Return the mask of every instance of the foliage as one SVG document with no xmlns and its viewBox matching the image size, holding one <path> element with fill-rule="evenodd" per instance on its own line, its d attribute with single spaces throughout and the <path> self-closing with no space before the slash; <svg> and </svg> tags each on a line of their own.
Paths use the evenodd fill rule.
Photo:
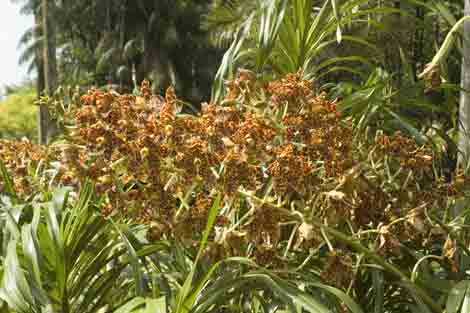
<svg viewBox="0 0 470 313">
<path fill-rule="evenodd" d="M 407 134 L 412 137 L 420 143 L 429 142 L 442 152 L 448 158 L 453 158 L 457 156 L 455 135 L 458 99 L 456 92 L 460 87 L 447 83 L 440 83 L 429 87 L 427 82 L 413 79 L 411 75 L 401 78 L 408 83 L 399 89 L 393 86 L 393 75 L 377 67 L 363 84 L 359 85 L 347 82 L 341 83 L 330 88 L 331 97 L 340 99 L 338 106 L 343 114 L 353 117 L 358 129 L 364 129 L 368 127 L 375 130 L 380 129 L 390 134 L 397 130 Z"/>
<path fill-rule="evenodd" d="M 67 210 L 67 200 L 70 191 L 65 189 L 51 190 L 49 201 L 34 201 L 20 207 L 4 199 L 2 206 L 3 222 L 11 232 L 6 231 L 3 235 L 10 239 L 5 241 L 3 270 L 4 270 L 1 298 L 6 301 L 11 309 L 16 312 L 39 312 L 44 309 L 50 312 L 95 312 L 106 305 L 112 310 L 126 299 L 128 291 L 124 288 L 139 288 L 128 282 L 129 278 L 124 276 L 119 279 L 130 262 L 130 258 L 126 257 L 127 249 L 114 227 L 95 212 L 90 202 L 92 194 L 89 186 L 85 186 L 75 204 Z M 13 214 L 15 218 L 9 219 Z"/>
<path fill-rule="evenodd" d="M 432 79 L 432 71 L 436 71 L 436 67 L 439 67 L 440 63 L 444 62 L 446 58 L 449 53 L 449 51 L 453 46 L 456 40 L 457 35 L 464 23 L 470 19 L 470 17 L 466 16 L 455 23 L 451 30 L 446 37 L 446 38 L 431 62 L 420 75 L 428 79 Z"/>
<path fill-rule="evenodd" d="M 4 138 L 17 138 L 26 137 L 33 140 L 37 137 L 36 122 L 37 108 L 34 104 L 36 100 L 36 93 L 30 88 L 22 88 L 8 95 L 6 99 L 0 102 L 0 136 Z"/>
<path fill-rule="evenodd" d="M 169 312 L 467 312 L 470 299 L 468 213 L 469 175 L 450 166 L 457 152 L 452 134 L 456 127 L 456 78 L 460 76 L 455 51 L 448 52 L 458 33 L 460 6 L 449 1 L 274 1 L 219 0 L 206 18 L 205 31 L 198 28 L 200 14 L 208 11 L 210 1 L 132 1 L 88 1 L 62 2 L 58 15 L 63 73 L 74 73 L 74 80 L 94 76 L 100 82 L 107 73 L 130 86 L 132 69 L 136 69 L 138 82 L 152 71 L 158 73 L 152 88 L 147 81 L 132 95 L 94 89 L 81 96 L 80 91 L 64 90 L 49 98 L 42 98 L 64 132 L 61 138 L 49 147 L 39 147 L 28 141 L 0 141 L 0 237 L 3 243 L 0 258 L 0 310 L 19 312 L 153 312 L 157 310 Z M 175 96 L 200 91 L 199 78 L 210 77 L 211 70 L 197 74 L 198 58 L 214 53 L 207 40 L 207 30 L 229 46 L 215 79 L 212 104 L 204 104 L 197 115 L 183 114 L 190 105 Z M 425 69 L 425 82 L 416 79 L 451 24 L 454 28 L 430 66 Z M 151 94 L 172 82 L 177 88 L 168 88 L 164 98 Z M 37 37 L 31 51 L 41 43 Z"/>
<path fill-rule="evenodd" d="M 83 214 L 94 226 L 92 217 L 107 224 L 106 236 L 114 236 L 116 246 L 124 245 L 131 256 L 156 245 L 160 250 L 137 262 L 126 263 L 134 277 L 123 275 L 109 292 L 120 298 L 121 283 L 128 283 L 128 306 L 153 305 L 145 297 L 164 298 L 171 312 L 208 312 L 222 306 L 239 313 L 246 304 L 253 310 L 290 309 L 300 306 L 311 312 L 348 309 L 354 312 L 371 312 L 442 312 L 446 304 L 456 311 L 465 296 L 457 282 L 468 279 L 467 228 L 462 227 L 467 219 L 468 176 L 463 173 L 447 181 L 438 162 L 439 156 L 429 145 L 421 145 L 399 133 L 392 136 L 353 128 L 350 120 L 342 118 L 336 107 L 324 94 L 316 95 L 310 83 L 294 73 L 265 86 L 249 71 L 242 71 L 235 81 L 228 83 L 228 92 L 222 106 L 208 105 L 196 117 L 179 113 L 182 104 L 170 87 L 164 100 L 150 94 L 150 85 L 144 83 L 139 96 L 92 90 L 70 105 L 64 114 L 65 136 L 47 149 L 36 147 L 27 142 L 3 142 L 0 156 L 12 178 L 3 175 L 1 190 L 21 203 L 38 194 L 50 194 L 50 185 L 67 186 L 93 194 L 93 213 L 79 213 L 72 208 L 57 212 L 57 223 L 49 217 L 42 222 L 46 228 L 56 224 L 64 235 L 68 224 L 85 226 L 90 224 L 72 222 Z M 144 296 L 137 291 L 143 276 L 148 284 Z M 94 287 L 80 286 L 75 292 L 85 294 Z M 88 249 L 77 249 L 87 261 Z M 110 269 L 98 271 L 104 275 L 120 265 L 112 265 Z M 13 260 L 14 248 L 10 247 L 7 260 Z M 448 295 L 453 287 L 460 298 Z M 70 240 L 80 240 L 81 236 L 69 235 Z M 66 266 L 72 276 L 74 263 Z M 136 232 L 139 239 L 125 238 Z M 83 301 L 72 297 L 67 303 Z"/>
<path fill-rule="evenodd" d="M 321 60 L 328 48 L 343 42 L 349 42 L 358 43 L 369 49 L 377 49 L 365 39 L 352 35 L 342 35 L 341 26 L 360 21 L 360 16 L 373 13 L 377 9 L 372 9 L 356 12 L 360 6 L 369 1 L 359 1 L 347 2 L 338 9 L 334 1 L 326 1 L 318 8 L 314 5 L 314 1 L 306 0 L 297 0 L 292 2 L 284 1 L 254 1 L 258 4 L 254 10 L 248 11 L 249 15 L 239 27 L 233 43 L 226 53 L 217 75 L 213 99 L 219 100 L 222 92 L 222 81 L 227 77 L 233 77 L 233 70 L 237 65 L 242 64 L 258 73 L 271 73 L 276 77 L 301 70 L 306 76 L 319 78 L 327 73 L 342 70 L 358 73 L 353 68 L 337 65 L 346 62 L 357 62 L 370 65 L 369 61 L 359 55 L 343 56 Z M 223 4 L 212 11 L 212 15 L 208 16 L 208 21 L 216 26 L 219 19 L 223 20 L 228 8 Z M 393 11 L 393 9 L 380 8 L 382 12 Z M 340 19 L 338 11 L 342 13 Z"/>
<path fill-rule="evenodd" d="M 133 1 L 87 0 L 85 1 L 61 1 L 56 4 L 53 21 L 56 25 L 57 35 L 59 83 L 64 85 L 101 86 L 111 83 L 117 85 L 123 90 L 133 90 L 135 83 L 140 83 L 144 78 L 151 79 L 156 92 L 163 92 L 168 85 L 173 84 L 184 98 L 197 103 L 208 97 L 213 76 L 220 57 L 220 51 L 209 42 L 208 32 L 200 28 L 201 18 L 208 10 L 211 0 L 197 1 L 173 0 L 151 1 Z M 20 42 L 25 51 L 20 61 L 30 64 L 31 70 L 41 65 L 36 58 L 41 55 L 42 40 L 40 25 L 27 31 Z M 40 17 L 42 13 L 38 0 L 22 0 L 23 12 Z"/>
<path fill-rule="evenodd" d="M 452 84 L 460 80 L 460 58 L 457 51 L 451 53 L 449 61 L 439 72 L 449 88 L 436 89 L 432 98 L 423 94 L 423 87 L 409 81 L 422 71 L 426 62 L 431 59 L 446 33 L 462 14 L 462 5 L 453 1 L 382 0 L 377 2 L 363 1 L 314 1 L 310 0 L 282 1 L 215 0 L 198 2 L 190 1 L 121 1 L 114 3 L 110 1 L 85 1 L 61 2 L 57 9 L 55 20 L 59 30 L 60 64 L 61 82 L 104 85 L 109 79 L 128 90 L 146 77 L 152 79 L 154 91 L 162 93 L 169 84 L 175 85 L 178 94 L 194 103 L 208 98 L 211 81 L 219 62 L 220 51 L 208 42 L 209 33 L 220 46 L 228 49 L 216 77 L 212 95 L 213 100 L 223 98 L 224 79 L 233 79 L 237 67 L 249 68 L 265 79 L 280 76 L 303 69 L 305 77 L 314 79 L 318 86 L 328 83 L 351 83 L 357 86 L 365 83 L 378 66 L 389 76 L 387 83 L 397 107 L 406 108 L 396 113 L 401 120 L 419 129 L 414 121 L 425 109 L 427 120 L 433 124 L 435 115 L 439 115 L 439 132 L 450 134 L 457 123 L 455 100 L 458 89 Z M 39 29 L 33 28 L 26 33 L 21 42 L 27 47 L 22 61 L 33 60 L 42 38 L 33 34 Z M 23 1 L 25 13 L 40 15 L 36 0 Z M 403 128 L 403 124 L 390 114 L 385 114 L 386 121 L 394 130 Z M 435 109 L 438 102 L 446 102 L 446 108 Z M 132 79 L 132 69 L 136 69 L 136 83 Z M 435 127 L 426 122 L 425 132 Z"/>
<path fill-rule="evenodd" d="M 330 99 L 338 99 L 338 105 L 343 114 L 350 115 L 359 126 L 383 130 L 390 134 L 398 129 L 422 143 L 428 139 L 444 153 L 447 166 L 451 172 L 455 167 L 457 156 L 456 139 L 460 69 L 460 58 L 452 54 L 449 62 L 442 65 L 439 71 L 433 70 L 423 83 L 418 77 L 425 64 L 434 54 L 435 46 L 440 44 L 442 35 L 457 22 L 462 8 L 457 4 L 446 1 L 382 1 L 375 3 L 368 1 L 344 1 L 333 6 L 334 1 L 314 1 L 298 0 L 292 2 L 274 1 L 218 1 L 206 19 L 207 27 L 213 29 L 213 33 L 224 41 L 232 41 L 223 59 L 214 83 L 212 98 L 220 101 L 224 91 L 224 79 L 232 78 L 237 67 L 253 69 L 261 80 L 276 77 L 300 70 L 304 78 L 310 79 L 320 88 L 329 91 Z M 446 42 L 456 39 L 457 24 L 453 29 Z"/>
</svg>

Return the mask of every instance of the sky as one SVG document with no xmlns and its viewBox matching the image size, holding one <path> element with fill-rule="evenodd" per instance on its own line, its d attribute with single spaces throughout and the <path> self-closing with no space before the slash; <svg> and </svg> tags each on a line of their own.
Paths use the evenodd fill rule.
<svg viewBox="0 0 470 313">
<path fill-rule="evenodd" d="M 18 66 L 18 60 L 21 52 L 18 48 L 18 43 L 20 38 L 25 31 L 33 25 L 33 17 L 21 15 L 20 12 L 21 2 L 13 4 L 11 0 L 0 0 L 0 90 L 2 90 L 5 85 L 18 84 L 28 78 L 26 68 Z"/>
</svg>

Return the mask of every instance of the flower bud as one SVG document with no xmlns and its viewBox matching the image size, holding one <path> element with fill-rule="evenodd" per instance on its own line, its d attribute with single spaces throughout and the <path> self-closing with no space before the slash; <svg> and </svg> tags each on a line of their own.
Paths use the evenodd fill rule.
<svg viewBox="0 0 470 313">
<path fill-rule="evenodd" d="M 148 147 L 145 147 L 141 149 L 140 152 L 141 157 L 144 159 L 148 157 L 150 152 Z"/>
</svg>

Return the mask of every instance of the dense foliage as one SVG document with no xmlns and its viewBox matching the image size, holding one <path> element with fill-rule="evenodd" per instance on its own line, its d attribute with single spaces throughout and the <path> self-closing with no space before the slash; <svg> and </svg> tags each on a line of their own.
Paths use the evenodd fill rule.
<svg viewBox="0 0 470 313">
<path fill-rule="evenodd" d="M 129 90 L 146 78 L 151 80 L 154 92 L 161 93 L 171 84 L 182 98 L 196 104 L 208 99 L 215 69 L 219 66 L 212 92 L 212 100 L 220 100 L 223 96 L 223 81 L 234 77 L 237 68 L 250 68 L 266 81 L 303 69 L 304 78 L 312 79 L 317 87 L 326 89 L 333 98 L 343 99 L 340 110 L 390 133 L 397 129 L 416 138 L 419 132 L 433 132 L 447 155 L 449 169 L 454 170 L 457 156 L 455 145 L 457 140 L 458 84 L 461 76 L 459 49 L 452 50 L 447 62 L 441 64 L 431 88 L 417 77 L 431 59 L 449 29 L 463 13 L 462 5 L 453 1 L 329 1 L 299 0 L 292 1 L 121 1 L 63 1 L 56 4 L 53 22 L 57 32 L 59 82 L 63 84 L 105 85 L 109 82 Z M 42 35 L 39 24 L 26 33 L 22 41 L 25 49 L 22 61 L 31 63 L 31 68 L 36 67 L 41 78 Z M 24 13 L 35 14 L 37 21 L 41 21 L 40 0 L 22 1 Z M 220 65 L 221 48 L 228 48 Z M 136 71 L 136 81 L 131 80 L 133 67 Z"/>
<path fill-rule="evenodd" d="M 123 89 L 132 91 L 134 87 L 133 70 L 138 84 L 145 78 L 152 80 L 156 92 L 163 92 L 169 84 L 174 84 L 184 99 L 198 103 L 209 96 L 212 80 L 221 56 L 221 50 L 210 43 L 208 31 L 201 28 L 202 19 L 209 10 L 211 1 L 160 0 L 156 1 L 98 0 L 86 1 L 56 1 L 51 9 L 53 18 L 51 24 L 56 31 L 59 83 L 64 85 L 101 86 L 111 83 Z M 42 8 L 40 0 L 22 0 L 22 9 L 24 13 L 35 15 L 37 25 L 26 32 L 21 41 L 24 52 L 20 61 L 27 64 L 41 75 L 43 61 L 41 61 L 43 40 L 41 25 Z"/>
<path fill-rule="evenodd" d="M 139 96 L 92 90 L 67 108 L 62 119 L 66 131 L 63 139 L 45 149 L 27 142 L 2 142 L 0 153 L 5 166 L 1 189 L 11 197 L 2 199 L 4 223 L 13 223 L 18 228 L 32 218 L 28 213 L 14 213 L 12 203 L 25 203 L 27 207 L 41 201 L 55 201 L 49 190 L 50 186 L 66 186 L 91 193 L 88 205 L 100 210 L 100 223 L 119 223 L 117 234 L 124 225 L 142 225 L 140 239 L 125 239 L 132 252 L 145 261 L 133 245 L 147 249 L 166 243 L 186 249 L 188 257 L 204 268 L 231 258 L 238 261 L 224 265 L 224 271 L 232 273 L 233 284 L 223 288 L 228 294 L 223 297 L 213 288 L 221 288 L 217 276 L 199 285 L 191 270 L 183 290 L 185 299 L 177 298 L 173 310 L 181 312 L 180 301 L 188 301 L 197 312 L 216 311 L 223 307 L 234 311 L 242 298 L 254 307 L 261 292 L 273 295 L 262 301 L 298 305 L 316 313 L 314 308 L 361 311 L 346 293 L 368 312 L 378 307 L 385 312 L 405 312 L 417 310 L 442 311 L 447 298 L 457 307 L 449 293 L 456 283 L 466 279 L 467 228 L 463 227 L 468 212 L 457 209 L 466 197 L 468 177 L 462 174 L 449 181 L 442 175 L 438 160 L 430 146 L 418 146 L 415 141 L 399 133 L 392 136 L 368 131 L 355 131 L 350 120 L 342 118 L 334 103 L 315 93 L 310 82 L 300 78 L 300 74 L 292 74 L 266 85 L 257 81 L 251 72 L 241 71 L 236 81 L 228 83 L 228 93 L 222 105 L 206 104 L 197 116 L 180 114 L 181 104 L 170 87 L 164 99 L 151 95 L 149 85 L 144 83 Z M 239 290 L 255 265 L 270 270 L 261 274 L 286 287 L 268 291 L 262 280 L 253 278 L 254 290 Z M 60 234 L 67 237 L 53 241 L 80 239 L 66 233 L 80 215 L 65 206 L 63 212 L 51 209 L 63 218 Z M 46 297 L 52 305 L 68 305 L 84 299 L 68 295 L 68 285 L 62 285 L 61 298 Z M 111 309 L 112 300 L 104 295 L 101 302 L 91 301 L 90 305 Z M 171 274 L 163 269 L 139 268 L 148 275 Z M 4 298 L 16 311 L 20 311 L 7 292 Z M 75 262 L 70 254 L 83 252 L 65 252 L 65 262 Z M 3 288 L 10 288 L 10 277 L 5 273 Z M 73 289 L 77 296 L 89 289 L 82 286 Z M 66 276 L 75 273 L 73 263 L 66 267 Z M 12 257 L 15 243 L 10 243 L 7 261 Z M 110 270 L 123 270 L 126 265 L 113 264 Z M 291 284 L 297 279 L 303 282 L 302 290 Z M 189 286 L 198 286 L 196 294 L 189 296 Z M 206 223 L 215 225 L 214 231 L 205 230 Z M 103 254 L 110 257 L 113 250 L 110 246 Z M 18 266 L 28 266 L 28 255 Z M 62 223 L 49 218 L 43 223 Z M 166 303 L 171 303 L 171 295 L 165 294 Z M 41 236 L 41 231 L 33 231 L 33 236 Z M 96 217 L 98 211 L 86 213 Z M 241 260 L 249 266 L 240 266 Z"/>
<path fill-rule="evenodd" d="M 453 1 L 280 0 L 156 1 L 67 1 L 27 0 L 24 7 L 48 30 L 43 37 L 38 27 L 25 34 L 23 40 L 28 46 L 22 59 L 38 69 L 38 90 L 49 90 L 37 103 L 53 117 L 45 124 L 57 134 L 50 145 L 39 146 L 29 140 L 0 140 L 0 313 L 22 312 L 176 312 L 282 312 L 400 312 L 465 313 L 470 308 L 468 208 L 470 175 L 456 167 L 458 119 L 458 83 L 461 75 L 459 50 L 465 43 L 458 35 L 463 22 L 461 6 Z M 59 78 L 61 84 L 79 83 L 85 86 L 109 84 L 108 88 L 60 88 L 54 94 L 49 86 L 56 86 L 51 61 L 57 43 Z M 454 25 L 436 56 L 432 58 L 450 26 Z M 213 75 L 212 102 L 199 104 L 200 99 L 208 99 Z M 219 47 L 227 48 L 219 67 Z M 51 19 L 41 19 L 43 9 Z"/>
<path fill-rule="evenodd" d="M 33 140 L 37 137 L 37 108 L 34 104 L 36 100 L 36 93 L 31 87 L 25 87 L 14 91 L 7 96 L 4 101 L 0 101 L 0 137 L 5 138 L 17 138 L 26 137 Z"/>
</svg>

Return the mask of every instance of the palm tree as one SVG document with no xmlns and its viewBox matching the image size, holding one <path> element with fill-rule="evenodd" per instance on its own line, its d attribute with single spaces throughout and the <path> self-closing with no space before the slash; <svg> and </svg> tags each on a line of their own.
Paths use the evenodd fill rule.
<svg viewBox="0 0 470 313">
<path fill-rule="evenodd" d="M 57 87 L 56 42 L 54 19 L 50 18 L 54 9 L 49 6 L 54 5 L 52 1 L 42 0 L 26 0 L 21 9 L 23 14 L 34 14 L 35 25 L 24 33 L 20 41 L 20 45 L 25 47 L 25 49 L 20 57 L 20 64 L 29 64 L 30 71 L 35 68 L 37 72 L 37 77 L 36 86 L 38 97 L 45 93 L 50 95 Z M 47 144 L 53 132 L 50 114 L 45 104 L 40 104 L 38 114 L 38 136 L 40 144 Z"/>
<path fill-rule="evenodd" d="M 24 14 L 34 14 L 34 25 L 24 33 L 18 45 L 26 47 L 20 56 L 19 63 L 23 65 L 27 64 L 29 73 L 35 69 L 37 73 L 36 90 L 38 97 L 45 91 L 45 78 L 43 54 L 43 19 L 41 11 L 41 4 L 39 0 L 26 0 L 20 11 Z M 46 130 L 48 115 L 47 109 L 44 105 L 40 105 L 38 116 L 38 137 L 41 144 L 47 143 L 47 134 Z"/>
<path fill-rule="evenodd" d="M 52 18 L 55 7 L 54 1 L 46 0 L 42 0 L 42 4 L 43 34 L 44 38 L 43 51 L 43 58 L 45 90 L 46 94 L 50 96 L 53 94 L 57 87 L 57 72 L 56 49 L 56 26 L 53 18 Z M 40 104 L 39 113 L 39 140 L 41 144 L 47 144 L 55 132 L 50 114 L 46 105 L 44 104 Z"/>
</svg>

